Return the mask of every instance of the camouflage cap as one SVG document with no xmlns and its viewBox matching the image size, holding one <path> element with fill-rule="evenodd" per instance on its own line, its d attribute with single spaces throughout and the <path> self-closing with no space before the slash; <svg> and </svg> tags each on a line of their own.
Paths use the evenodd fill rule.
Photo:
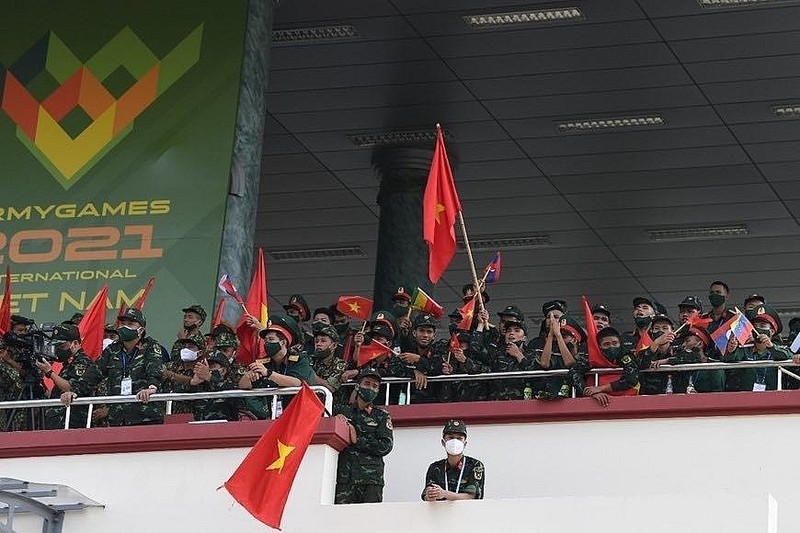
<svg viewBox="0 0 800 533">
<path fill-rule="evenodd" d="M 507 305 L 503 310 L 496 313 L 501 317 L 505 316 L 509 316 L 519 321 L 524 321 L 525 317 L 522 311 L 517 306 L 513 305 Z"/>
<path fill-rule="evenodd" d="M 204 323 L 207 317 L 207 313 L 201 305 L 197 304 L 193 304 L 188 307 L 182 309 L 182 313 L 192 312 L 198 314 Z"/>
<path fill-rule="evenodd" d="M 359 384 L 363 378 L 370 377 L 382 382 L 382 377 L 377 370 L 377 369 L 371 366 L 366 366 L 360 370 L 355 381 Z"/>
<path fill-rule="evenodd" d="M 632 304 L 634 308 L 639 305 L 642 304 L 646 304 L 655 309 L 653 302 L 649 299 L 645 297 L 641 296 L 638 296 L 633 299 Z"/>
<path fill-rule="evenodd" d="M 743 305 L 746 307 L 750 302 L 757 301 L 764 303 L 766 302 L 766 300 L 762 295 L 755 293 L 745 297 Z"/>
<path fill-rule="evenodd" d="M 136 308 L 127 308 L 123 313 L 118 316 L 118 320 L 126 319 L 133 320 L 137 322 L 142 326 L 146 326 L 146 321 L 142 311 Z"/>
<path fill-rule="evenodd" d="M 226 332 L 221 332 L 215 336 L 216 342 L 215 346 L 218 348 L 226 348 L 230 347 L 237 348 L 239 343 L 238 338 L 233 334 Z"/>
<path fill-rule="evenodd" d="M 296 309 L 299 313 L 299 320 L 302 322 L 307 321 L 310 317 L 310 310 L 308 305 L 306 301 L 302 295 L 298 294 L 294 294 L 290 296 L 288 304 L 282 306 L 287 312 L 291 309 Z"/>
<path fill-rule="evenodd" d="M 542 313 L 545 317 L 550 311 L 556 310 L 566 313 L 567 309 L 566 301 L 558 299 L 545 302 L 542 306 Z"/>
<path fill-rule="evenodd" d="M 670 325 L 674 327 L 674 321 L 667 315 L 663 313 L 660 313 L 653 316 L 651 322 L 651 326 L 660 321 L 664 322 L 668 322 Z"/>
<path fill-rule="evenodd" d="M 213 327 L 209 334 L 209 335 L 213 336 L 217 336 L 223 333 L 227 333 L 235 336 L 235 331 L 234 327 L 229 324 L 225 322 L 221 322 Z"/>
<path fill-rule="evenodd" d="M 203 351 L 206 346 L 206 342 L 205 337 L 200 333 L 195 334 L 179 340 L 178 342 L 183 345 L 190 344 L 194 344 Z"/>
<path fill-rule="evenodd" d="M 527 327 L 525 323 L 518 320 L 511 320 L 505 322 L 505 328 L 507 329 L 515 326 L 520 328 L 523 332 L 523 333 L 527 334 Z"/>
<path fill-rule="evenodd" d="M 340 338 L 338 333 L 334 326 L 330 325 L 325 325 L 314 331 L 314 337 L 319 336 L 327 336 L 335 343 L 339 342 Z"/>
<path fill-rule="evenodd" d="M 391 341 L 394 336 L 393 330 L 387 326 L 383 324 L 376 324 L 371 327 L 371 332 L 373 336 L 377 335 L 387 339 Z"/>
<path fill-rule="evenodd" d="M 64 342 L 77 341 L 81 341 L 80 333 L 77 326 L 73 323 L 69 322 L 65 322 L 56 326 L 49 342 L 51 344 L 59 344 Z"/>
<path fill-rule="evenodd" d="M 600 313 L 598 314 L 603 314 L 609 318 L 610 320 L 611 316 L 611 313 L 607 306 L 601 303 L 599 303 L 594 305 L 591 309 L 591 313 L 593 314 Z"/>
<path fill-rule="evenodd" d="M 217 363 L 226 367 L 226 368 L 230 366 L 230 362 L 223 352 L 219 352 L 221 351 L 217 351 L 207 358 L 207 362 L 210 366 L 211 363 Z"/>
<path fill-rule="evenodd" d="M 689 295 L 684 298 L 678 305 L 679 308 L 685 307 L 686 308 L 695 308 L 698 312 L 702 312 L 702 304 L 699 298 L 696 296 Z"/>
<path fill-rule="evenodd" d="M 467 434 L 467 428 L 465 423 L 463 420 L 451 419 L 446 421 L 443 430 L 443 435 L 449 433 L 456 433 L 463 434 L 465 437 Z"/>
<path fill-rule="evenodd" d="M 438 326 L 438 321 L 434 318 L 432 314 L 428 313 L 421 313 L 416 316 L 413 322 L 413 328 L 424 327 L 433 327 L 435 330 Z"/>
</svg>

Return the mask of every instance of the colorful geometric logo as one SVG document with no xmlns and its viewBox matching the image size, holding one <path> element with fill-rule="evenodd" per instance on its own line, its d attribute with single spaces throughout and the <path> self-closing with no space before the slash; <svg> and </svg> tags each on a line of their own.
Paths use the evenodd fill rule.
<svg viewBox="0 0 800 533">
<path fill-rule="evenodd" d="M 201 23 L 160 60 L 129 27 L 125 27 L 83 64 L 54 32 L 46 34 L 9 67 L 0 66 L 0 84 L 2 88 L 2 102 L 0 106 L 16 125 L 16 136 L 66 190 L 74 184 L 132 130 L 134 120 L 199 60 L 203 27 Z"/>
</svg>

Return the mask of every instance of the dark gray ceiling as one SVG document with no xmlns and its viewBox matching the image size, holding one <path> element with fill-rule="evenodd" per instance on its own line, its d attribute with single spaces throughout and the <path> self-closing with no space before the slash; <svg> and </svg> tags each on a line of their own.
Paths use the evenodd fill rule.
<svg viewBox="0 0 800 533">
<path fill-rule="evenodd" d="M 672 311 L 685 294 L 705 295 L 711 279 L 727 280 L 737 303 L 750 292 L 762 291 L 770 302 L 783 309 L 800 307 L 800 282 L 796 268 L 800 254 L 800 154 L 800 120 L 775 116 L 773 105 L 800 103 L 800 3 L 788 1 L 739 8 L 703 9 L 697 0 L 594 0 L 566 2 L 446 0 L 286 0 L 276 11 L 276 29 L 351 23 L 361 36 L 347 42 L 274 46 L 272 52 L 260 202 L 256 244 L 270 250 L 359 244 L 367 257 L 345 260 L 283 263 L 267 258 L 271 300 L 284 303 L 292 292 L 302 292 L 313 306 L 326 305 L 342 294 L 372 295 L 379 211 L 376 201 L 378 179 L 370 164 L 371 149 L 353 146 L 346 134 L 428 128 L 440 121 L 453 135 L 448 144 L 461 155 L 455 177 L 471 238 L 506 234 L 549 234 L 552 245 L 536 249 L 504 250 L 502 280 L 490 288 L 492 310 L 512 302 L 536 317 L 544 300 L 563 297 L 576 310 L 582 293 L 629 319 L 632 296 L 649 293 Z M 578 7 L 586 20 L 537 26 L 472 29 L 463 22 L 462 15 L 556 7 Z M 715 240 L 652 242 L 645 229 L 746 224 L 749 236 Z M 575 133 L 560 133 L 556 123 L 571 119 L 655 115 L 664 117 L 664 126 Z M 460 299 L 460 286 L 470 278 L 466 258 L 460 253 L 436 290 L 436 299 L 449 308 Z M 489 250 L 475 254 L 479 270 L 491 257 Z"/>
</svg>

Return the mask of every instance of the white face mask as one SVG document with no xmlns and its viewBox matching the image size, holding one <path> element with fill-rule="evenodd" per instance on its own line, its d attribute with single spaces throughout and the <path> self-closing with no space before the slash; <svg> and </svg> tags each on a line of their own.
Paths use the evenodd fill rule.
<svg viewBox="0 0 800 533">
<path fill-rule="evenodd" d="M 103 350 L 105 350 L 108 346 L 114 342 L 112 339 L 106 338 L 102 341 Z"/>
<path fill-rule="evenodd" d="M 182 348 L 180 351 L 181 360 L 185 362 L 189 362 L 197 360 L 197 352 L 194 351 L 188 348 Z"/>
<path fill-rule="evenodd" d="M 448 455 L 452 455 L 455 456 L 460 455 L 464 452 L 465 444 L 461 439 L 450 439 L 445 442 L 445 449 Z"/>
</svg>

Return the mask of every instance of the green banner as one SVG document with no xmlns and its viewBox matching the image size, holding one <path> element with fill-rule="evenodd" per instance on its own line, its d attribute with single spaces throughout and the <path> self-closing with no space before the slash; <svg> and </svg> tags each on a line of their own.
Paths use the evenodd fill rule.
<svg viewBox="0 0 800 533">
<path fill-rule="evenodd" d="M 149 332 L 168 345 L 180 324 L 180 308 L 198 302 L 212 312 L 228 187 L 246 20 L 246 0 L 73 0 L 66 2 L 35 0 L 4 7 L 0 25 L 0 191 L 0 272 L 9 264 L 12 271 L 12 310 L 40 321 L 60 321 L 85 308 L 104 282 L 109 284 L 109 310 L 134 301 L 151 276 L 157 279 L 144 308 Z"/>
</svg>

